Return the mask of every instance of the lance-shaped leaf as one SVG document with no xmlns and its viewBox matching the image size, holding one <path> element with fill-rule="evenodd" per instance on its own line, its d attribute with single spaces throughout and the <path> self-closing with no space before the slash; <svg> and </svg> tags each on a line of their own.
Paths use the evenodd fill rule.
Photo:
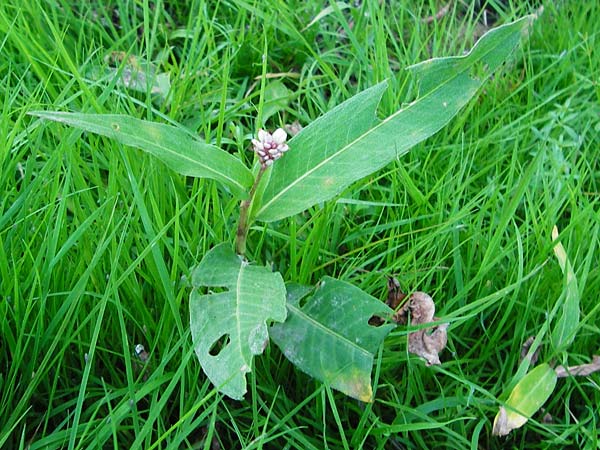
<svg viewBox="0 0 600 450">
<path fill-rule="evenodd" d="M 561 242 L 557 242 L 554 247 L 554 252 L 563 273 L 566 279 L 564 297 L 561 297 L 563 304 L 557 320 L 553 325 L 551 340 L 554 348 L 558 350 L 565 350 L 573 341 L 578 328 L 580 316 L 580 299 L 577 279 L 575 273 L 564 248 Z M 552 241 L 558 241 L 559 233 L 558 228 L 554 226 L 552 232 Z"/>
<path fill-rule="evenodd" d="M 85 131 L 94 133 L 114 139 L 126 145 L 140 149 L 155 156 L 172 169 L 180 174 L 188 176 L 210 178 L 225 183 L 235 195 L 244 199 L 247 195 L 248 188 L 253 184 L 253 176 L 249 169 L 238 159 L 216 146 L 199 141 L 182 129 L 169 125 L 142 120 L 123 115 L 70 113 L 66 112 L 46 112 L 38 111 L 31 114 L 42 118 L 66 124 Z"/>
<path fill-rule="evenodd" d="M 511 431 L 524 425 L 531 416 L 540 409 L 550 396 L 554 390 L 557 380 L 557 376 L 554 370 L 547 364 L 541 364 L 535 368 L 521 379 L 513 389 L 506 403 L 506 407 L 502 406 L 495 418 L 493 427 L 492 434 L 502 436 L 507 435 Z"/>
<path fill-rule="evenodd" d="M 247 390 L 245 376 L 251 369 L 253 356 L 262 353 L 269 340 L 267 321 L 273 320 L 283 322 L 286 317 L 286 306 L 285 286 L 280 274 L 272 272 L 265 267 L 253 266 L 234 253 L 227 244 L 220 244 L 209 251 L 194 270 L 192 276 L 193 289 L 190 299 L 191 330 L 195 351 L 205 373 L 219 391 L 234 399 L 242 399 Z M 210 292 L 204 295 L 199 292 L 201 287 L 226 288 L 221 292 Z"/>
<path fill-rule="evenodd" d="M 271 176 L 263 194 L 261 206 L 256 209 L 256 219 L 266 221 L 273 221 L 302 211 L 315 204 L 330 199 L 352 183 L 376 171 L 407 152 L 412 147 L 438 131 L 472 98 L 487 79 L 506 59 L 517 45 L 521 35 L 528 28 L 532 16 L 497 28 L 486 33 L 467 56 L 433 59 L 409 68 L 419 83 L 419 95 L 416 100 L 379 123 L 375 123 L 375 111 L 386 84 L 382 83 L 358 94 L 319 118 L 304 129 L 289 142 L 290 151 L 273 167 Z"/>
<path fill-rule="evenodd" d="M 326 276 L 315 292 L 301 307 L 306 292 L 295 288 L 288 288 L 288 319 L 282 324 L 275 324 L 271 329 L 271 337 L 288 359 L 304 372 L 351 397 L 367 402 L 372 401 L 373 393 L 371 383 L 371 374 L 375 352 L 385 337 L 396 325 L 371 326 L 368 322 L 372 316 L 390 316 L 394 313 L 388 306 L 353 285 Z"/>
</svg>

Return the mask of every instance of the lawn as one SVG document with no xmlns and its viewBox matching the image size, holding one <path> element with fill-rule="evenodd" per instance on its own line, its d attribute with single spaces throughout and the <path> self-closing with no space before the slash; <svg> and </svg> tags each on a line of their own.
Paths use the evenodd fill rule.
<svg viewBox="0 0 600 450">
<path fill-rule="evenodd" d="M 4 0 L 0 6 L 0 298 L 0 447 L 29 449 L 78 448 L 330 449 L 509 448 L 598 448 L 600 440 L 600 373 L 559 378 L 551 396 L 524 426 L 503 437 L 492 436 L 493 419 L 520 375 L 522 346 L 534 336 L 540 364 L 573 366 L 588 363 L 600 350 L 600 64 L 597 2 L 554 1 L 526 2 L 359 1 L 355 2 L 257 1 Z M 280 272 L 284 280 L 314 286 L 325 276 L 344 280 L 385 302 L 389 277 L 395 277 L 405 292 L 425 291 L 436 301 L 436 315 L 448 324 L 448 346 L 440 353 L 441 365 L 430 366 L 406 349 L 410 328 L 397 326 L 376 353 L 373 374 L 374 402 L 354 400 L 301 372 L 272 344 L 254 361 L 245 398 L 239 402 L 221 394 L 207 379 L 194 352 L 189 324 L 191 269 L 218 243 L 235 241 L 239 200 L 216 181 L 182 176 L 140 150 L 31 115 L 33 111 L 64 111 L 129 115 L 137 118 L 176 125 L 227 151 L 250 167 L 254 159 L 251 141 L 259 128 L 304 127 L 352 96 L 387 79 L 388 84 L 377 113 L 383 119 L 411 100 L 412 80 L 404 68 L 431 58 L 465 54 L 487 30 L 535 12 L 539 16 L 512 56 L 445 128 L 374 174 L 356 182 L 335 197 L 289 218 L 250 226 L 246 254 L 250 260 Z M 569 297 L 578 298 L 580 318 L 571 322 L 570 345 L 556 349 L 551 332 Z M 563 275 L 557 242 L 562 244 L 572 275 Z"/>
</svg>

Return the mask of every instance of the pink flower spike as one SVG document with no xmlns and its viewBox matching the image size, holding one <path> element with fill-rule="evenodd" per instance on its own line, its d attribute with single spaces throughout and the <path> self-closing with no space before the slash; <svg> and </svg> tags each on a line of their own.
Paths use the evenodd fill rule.
<svg viewBox="0 0 600 450">
<path fill-rule="evenodd" d="M 287 138 L 287 133 L 281 128 L 279 128 L 272 134 L 262 129 L 259 130 L 257 134 L 258 139 L 252 139 L 253 150 L 256 152 L 259 157 L 260 162 L 263 168 L 269 167 L 273 162 L 281 157 L 289 148 L 285 142 Z"/>
</svg>

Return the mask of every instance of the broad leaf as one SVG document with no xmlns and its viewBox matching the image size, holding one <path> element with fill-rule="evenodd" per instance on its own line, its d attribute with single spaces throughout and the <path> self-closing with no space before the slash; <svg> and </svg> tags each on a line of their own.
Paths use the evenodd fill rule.
<svg viewBox="0 0 600 450">
<path fill-rule="evenodd" d="M 578 284 L 576 276 L 562 243 L 558 242 L 554 245 L 554 252 L 566 280 L 565 285 L 564 297 L 562 307 L 557 320 L 553 325 L 551 336 L 552 345 L 557 350 L 564 350 L 573 342 L 579 324 L 580 316 L 580 302 Z M 558 228 L 555 226 L 552 231 L 552 237 L 553 241 L 557 241 L 559 234 Z"/>
<path fill-rule="evenodd" d="M 209 251 L 194 270 L 192 276 L 193 289 L 190 299 L 191 330 L 195 351 L 205 373 L 214 385 L 224 394 L 234 399 L 242 399 L 247 390 L 245 376 L 251 369 L 253 356 L 262 353 L 269 339 L 267 322 L 273 320 L 283 322 L 286 317 L 286 307 L 285 286 L 279 273 L 274 273 L 265 267 L 253 266 L 234 253 L 227 244 L 220 244 Z M 202 294 L 198 290 L 205 287 L 225 288 L 225 291 Z"/>
<path fill-rule="evenodd" d="M 375 111 L 386 84 L 382 83 L 360 93 L 327 113 L 305 128 L 289 142 L 290 150 L 273 168 L 271 176 L 256 214 L 257 220 L 272 221 L 298 213 L 320 202 L 330 199 L 352 183 L 376 171 L 407 152 L 410 148 L 440 130 L 477 92 L 490 75 L 506 60 L 518 43 L 521 35 L 532 20 L 530 16 L 517 21 L 494 29 L 484 35 L 467 56 L 433 59 L 409 68 L 419 83 L 419 96 L 416 100 L 379 123 L 375 124 Z"/>
<path fill-rule="evenodd" d="M 365 402 L 372 402 L 371 372 L 375 353 L 385 337 L 395 325 L 372 326 L 367 323 L 373 315 L 384 316 L 394 314 L 392 310 L 383 303 L 352 285 L 326 276 L 315 292 L 302 306 L 306 292 L 295 288 L 288 289 L 288 319 L 282 324 L 275 324 L 271 329 L 271 337 L 287 358 L 301 370 L 347 395 Z"/>
<path fill-rule="evenodd" d="M 228 186 L 236 196 L 243 198 L 247 197 L 247 192 L 253 181 L 252 173 L 240 160 L 217 147 L 197 140 L 183 130 L 169 125 L 146 121 L 122 115 L 70 113 L 66 112 L 44 112 L 38 111 L 31 114 L 42 118 L 63 123 L 79 129 L 94 133 L 114 139 L 126 145 L 138 148 L 155 156 L 176 172 L 187 176 L 211 178 L 222 182 Z"/>
<path fill-rule="evenodd" d="M 506 402 L 506 407 L 502 406 L 495 418 L 492 433 L 500 436 L 507 435 L 511 431 L 524 425 L 531 416 L 543 406 L 554 390 L 556 384 L 557 378 L 555 371 L 547 364 L 541 364 L 535 368 L 521 379 L 514 388 Z"/>
</svg>

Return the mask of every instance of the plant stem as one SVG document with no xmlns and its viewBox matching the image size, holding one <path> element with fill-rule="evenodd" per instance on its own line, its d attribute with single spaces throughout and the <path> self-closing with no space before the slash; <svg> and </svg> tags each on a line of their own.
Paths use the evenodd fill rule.
<svg viewBox="0 0 600 450">
<path fill-rule="evenodd" d="M 235 245 L 237 254 L 241 256 L 245 256 L 247 236 L 250 224 L 248 223 L 250 208 L 252 204 L 256 191 L 266 167 L 261 166 L 261 167 L 254 181 L 254 183 L 249 193 L 248 199 L 242 201 L 240 205 L 240 216 L 236 236 L 236 243 Z"/>
</svg>

